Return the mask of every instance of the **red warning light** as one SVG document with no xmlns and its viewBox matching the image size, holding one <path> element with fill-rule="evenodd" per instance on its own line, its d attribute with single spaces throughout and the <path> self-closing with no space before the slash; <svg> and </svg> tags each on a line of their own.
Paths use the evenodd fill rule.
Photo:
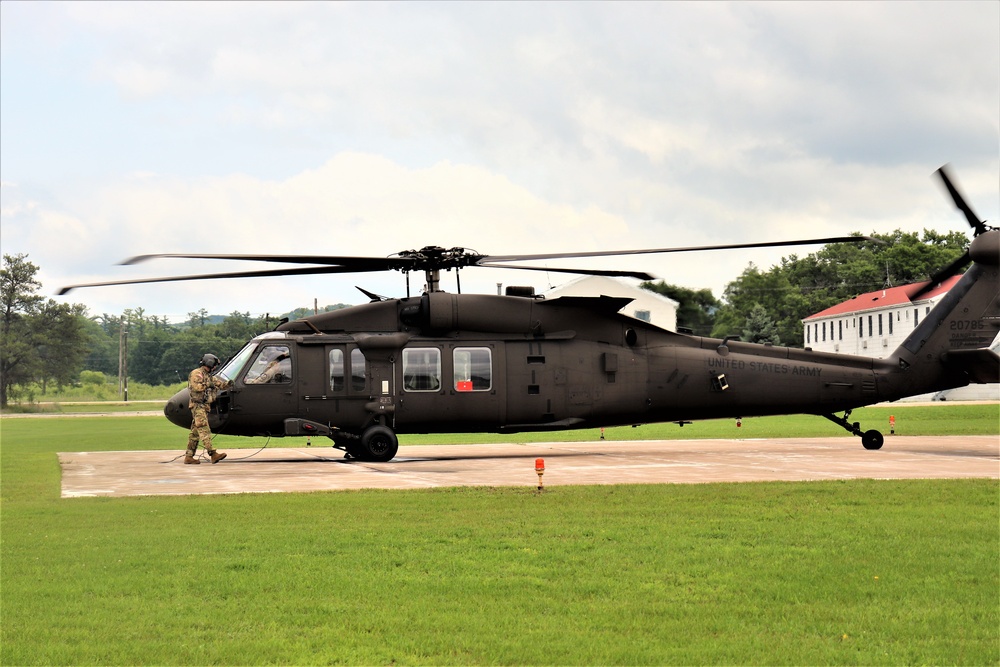
<svg viewBox="0 0 1000 667">
<path fill-rule="evenodd" d="M 544 459 L 538 457 L 535 461 L 535 471 L 538 476 L 538 484 L 537 489 L 542 492 L 543 489 L 543 476 L 545 469 L 544 463 Z"/>
</svg>

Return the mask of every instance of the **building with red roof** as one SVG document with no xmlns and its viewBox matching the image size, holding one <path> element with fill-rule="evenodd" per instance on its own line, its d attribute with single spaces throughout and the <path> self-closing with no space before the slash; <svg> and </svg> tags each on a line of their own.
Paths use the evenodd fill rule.
<svg viewBox="0 0 1000 667">
<path fill-rule="evenodd" d="M 805 345 L 818 351 L 882 358 L 889 356 L 906 338 L 931 310 L 938 300 L 956 284 L 961 275 L 951 277 L 913 302 L 910 297 L 929 283 L 925 281 L 862 294 L 802 319 Z"/>
</svg>

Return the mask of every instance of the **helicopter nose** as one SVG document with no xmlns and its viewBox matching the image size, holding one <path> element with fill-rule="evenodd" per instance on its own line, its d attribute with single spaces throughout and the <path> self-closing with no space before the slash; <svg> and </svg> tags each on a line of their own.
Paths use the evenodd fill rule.
<svg viewBox="0 0 1000 667">
<path fill-rule="evenodd" d="M 176 425 L 187 429 L 191 427 L 192 419 L 191 411 L 188 407 L 190 397 L 189 390 L 186 388 L 181 390 L 168 400 L 164 409 L 164 413 L 167 419 L 172 423 Z"/>
</svg>

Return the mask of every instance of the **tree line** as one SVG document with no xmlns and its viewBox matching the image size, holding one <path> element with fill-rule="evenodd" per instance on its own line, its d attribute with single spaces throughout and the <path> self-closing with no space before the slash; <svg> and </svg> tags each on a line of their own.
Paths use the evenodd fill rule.
<svg viewBox="0 0 1000 667">
<path fill-rule="evenodd" d="M 725 287 L 721 300 L 714 297 L 709 290 L 693 290 L 663 283 L 643 283 L 643 287 L 678 301 L 678 327 L 687 328 L 697 335 L 716 337 L 739 336 L 744 340 L 800 347 L 804 344 L 802 319 L 860 294 L 929 279 L 934 273 L 959 257 L 968 245 L 968 237 L 960 232 L 941 233 L 925 229 L 922 234 L 897 230 L 887 234 L 871 234 L 872 241 L 826 245 L 816 252 L 803 257 L 792 255 L 783 258 L 779 264 L 764 272 L 751 262 L 739 276 Z"/>
<path fill-rule="evenodd" d="M 153 386 L 183 382 L 202 354 L 209 351 L 226 360 L 254 336 L 273 329 L 281 317 L 256 316 L 235 311 L 224 317 L 212 316 L 204 309 L 189 314 L 186 322 L 175 324 L 137 307 L 120 314 L 90 315 L 84 305 L 60 303 L 38 295 L 37 267 L 22 254 L 5 256 L 0 291 L 0 404 L 6 407 L 9 398 L 28 386 L 38 386 L 43 395 L 50 385 L 63 386 L 75 382 L 85 370 L 117 378 L 123 351 L 129 379 Z M 877 241 L 829 245 L 802 258 L 792 254 L 766 272 L 751 264 L 734 280 L 727 285 L 720 300 L 707 289 L 690 289 L 661 282 L 645 282 L 642 287 L 676 300 L 678 327 L 706 337 L 740 336 L 743 340 L 798 346 L 804 342 L 801 319 L 861 293 L 922 280 L 961 255 L 969 239 L 959 231 L 946 234 L 925 230 L 922 235 L 899 231 L 872 235 Z M 313 312 L 302 307 L 283 316 L 294 319 Z M 338 304 L 324 307 L 324 312 L 347 306 Z"/>
<path fill-rule="evenodd" d="M 127 309 L 121 314 L 90 315 L 85 305 L 59 303 L 36 294 L 41 287 L 35 276 L 39 270 L 24 254 L 12 255 L 4 254 L 0 280 L 0 405 L 5 408 L 11 398 L 19 398 L 27 387 L 36 387 L 43 396 L 50 386 L 62 387 L 77 382 L 82 373 L 97 373 L 116 378 L 124 358 L 128 380 L 151 385 L 166 385 L 184 381 L 204 353 L 211 352 L 223 359 L 229 358 L 254 336 L 273 329 L 284 316 L 294 319 L 314 311 L 303 308 L 276 317 L 235 311 L 224 317 L 212 316 L 204 309 L 189 313 L 186 322 L 175 324 L 142 308 Z M 324 310 L 343 308 L 345 304 L 327 305 Z"/>
</svg>

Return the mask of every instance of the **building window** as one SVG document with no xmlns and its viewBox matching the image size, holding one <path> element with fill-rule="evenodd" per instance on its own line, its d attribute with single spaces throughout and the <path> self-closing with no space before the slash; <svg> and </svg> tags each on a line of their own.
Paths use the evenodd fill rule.
<svg viewBox="0 0 1000 667">
<path fill-rule="evenodd" d="M 914 327 L 915 329 L 918 324 L 919 316 L 919 311 L 916 307 L 913 312 L 914 316 Z"/>
<path fill-rule="evenodd" d="M 824 321 L 822 324 L 822 339 L 825 343 L 827 336 L 827 323 Z"/>
<path fill-rule="evenodd" d="M 890 336 L 893 334 L 893 320 L 892 313 L 889 313 L 888 320 L 888 329 Z M 897 312 L 897 316 L 898 318 L 898 314 Z"/>
<path fill-rule="evenodd" d="M 879 312 L 878 317 L 878 324 L 879 336 L 883 336 L 883 314 Z"/>
<path fill-rule="evenodd" d="M 868 327 L 869 337 L 872 337 L 874 335 L 873 322 L 873 316 L 869 314 L 868 319 Z"/>
<path fill-rule="evenodd" d="M 842 341 L 843 339 L 843 321 L 841 320 L 839 321 L 838 322 L 838 340 Z"/>
</svg>

